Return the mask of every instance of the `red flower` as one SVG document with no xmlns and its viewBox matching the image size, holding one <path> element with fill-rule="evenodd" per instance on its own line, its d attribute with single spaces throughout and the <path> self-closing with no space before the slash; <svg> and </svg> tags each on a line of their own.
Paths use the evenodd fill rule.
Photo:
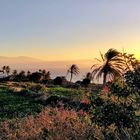
<svg viewBox="0 0 140 140">
<path fill-rule="evenodd" d="M 88 114 L 81 109 L 79 112 L 80 115 L 85 116 Z"/>
<path fill-rule="evenodd" d="M 106 94 L 109 93 L 110 90 L 108 86 L 104 86 L 102 90 L 100 95 Z"/>
<path fill-rule="evenodd" d="M 81 103 L 86 104 L 87 104 L 88 106 L 89 102 L 87 99 L 82 99 L 81 102 Z"/>
</svg>

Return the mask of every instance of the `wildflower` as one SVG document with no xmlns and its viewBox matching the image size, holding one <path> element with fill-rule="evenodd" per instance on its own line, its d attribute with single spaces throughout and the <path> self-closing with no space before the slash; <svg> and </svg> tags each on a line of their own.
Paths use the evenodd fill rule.
<svg viewBox="0 0 140 140">
<path fill-rule="evenodd" d="M 81 102 L 81 103 L 86 104 L 87 104 L 88 106 L 89 102 L 87 99 L 82 99 Z"/>
<path fill-rule="evenodd" d="M 81 109 L 79 112 L 80 115 L 82 116 L 86 116 L 88 114 Z"/>
<path fill-rule="evenodd" d="M 109 93 L 110 90 L 108 86 L 104 86 L 102 90 L 100 95 L 106 94 Z"/>
</svg>

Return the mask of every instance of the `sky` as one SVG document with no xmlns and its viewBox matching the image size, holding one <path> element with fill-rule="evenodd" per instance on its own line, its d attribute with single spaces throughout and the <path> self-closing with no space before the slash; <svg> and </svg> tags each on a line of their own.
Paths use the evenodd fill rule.
<svg viewBox="0 0 140 140">
<path fill-rule="evenodd" d="M 89 59 L 93 59 L 99 56 L 99 51 L 106 52 L 110 48 L 115 48 L 120 51 L 123 49 L 130 53 L 134 53 L 137 58 L 140 58 L 140 0 L 73 0 L 1 0 L 0 3 L 0 56 L 8 56 L 12 57 L 19 56 L 28 56 L 45 60 L 72 60 Z"/>
</svg>

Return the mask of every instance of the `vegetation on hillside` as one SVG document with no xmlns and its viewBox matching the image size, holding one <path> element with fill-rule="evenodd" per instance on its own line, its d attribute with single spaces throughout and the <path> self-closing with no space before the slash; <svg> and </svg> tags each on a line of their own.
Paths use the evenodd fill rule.
<svg viewBox="0 0 140 140">
<path fill-rule="evenodd" d="M 30 140 L 28 139 L 35 140 L 37 139 L 42 140 L 105 140 L 140 140 L 140 74 L 140 63 L 133 55 L 125 53 L 121 53 L 113 49 L 109 49 L 105 55 L 101 54 L 103 62 L 98 68 L 97 65 L 93 65 L 93 72 L 88 72 L 82 81 L 72 82 L 73 75 L 77 75 L 79 73 L 79 69 L 76 65 L 72 65 L 68 71 L 70 74 L 70 82 L 63 76 L 59 76 L 54 79 L 51 79 L 51 73 L 45 70 L 41 70 L 32 73 L 28 70 L 27 74 L 25 71 L 18 72 L 15 69 L 11 75 L 10 71 L 10 67 L 5 66 L 4 66 L 2 71 L 5 73 L 6 77 L 1 79 L 0 88 L 0 139 L 5 140 Z M 103 78 L 103 85 L 91 83 L 94 78 Z"/>
</svg>

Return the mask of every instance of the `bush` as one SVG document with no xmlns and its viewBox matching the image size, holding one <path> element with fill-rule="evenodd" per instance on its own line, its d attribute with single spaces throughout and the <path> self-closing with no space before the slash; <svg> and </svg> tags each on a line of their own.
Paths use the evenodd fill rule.
<svg viewBox="0 0 140 140">
<path fill-rule="evenodd" d="M 90 85 L 91 80 L 87 78 L 85 78 L 84 80 L 83 78 L 82 85 L 86 87 L 89 85 Z"/>
<path fill-rule="evenodd" d="M 64 140 L 71 139 L 69 140 L 75 139 L 79 139 L 83 140 L 90 139 L 103 139 L 103 136 L 101 130 L 92 125 L 89 116 L 86 114 L 81 114 L 81 112 L 76 112 L 73 110 L 67 110 L 63 108 L 57 109 L 59 108 L 45 108 L 39 115 L 35 117 L 33 116 L 29 116 L 22 119 L 18 119 L 11 121 L 5 121 L 0 124 L 0 139 L 7 139 L 11 140 L 12 139 L 16 140 L 21 139 L 27 140 L 28 139 L 38 139 L 42 140 L 46 139 L 51 140 L 55 140 L 64 139 Z"/>
<path fill-rule="evenodd" d="M 62 85 L 62 81 L 63 83 L 62 78 L 63 77 L 56 77 L 53 81 L 55 86 L 56 85 Z"/>
<path fill-rule="evenodd" d="M 92 121 L 93 123 L 105 128 L 104 131 L 105 138 L 108 138 L 109 136 L 109 139 L 113 138 L 114 140 L 114 133 L 108 133 L 108 127 L 112 125 L 114 125 L 115 133 L 119 139 L 123 140 L 124 138 L 127 139 L 133 139 L 138 138 L 138 135 L 137 135 L 140 130 L 140 120 L 139 115 L 138 115 L 135 113 L 139 111 L 138 106 L 137 102 L 138 96 L 135 96 L 135 91 L 128 83 L 129 81 L 127 80 L 131 80 L 132 77 L 126 77 L 129 78 L 125 81 L 119 79 L 119 80 L 112 82 L 114 83 L 109 83 L 108 87 L 101 92 L 98 97 L 92 96 L 95 98 L 91 99 L 91 112 Z"/>
</svg>

